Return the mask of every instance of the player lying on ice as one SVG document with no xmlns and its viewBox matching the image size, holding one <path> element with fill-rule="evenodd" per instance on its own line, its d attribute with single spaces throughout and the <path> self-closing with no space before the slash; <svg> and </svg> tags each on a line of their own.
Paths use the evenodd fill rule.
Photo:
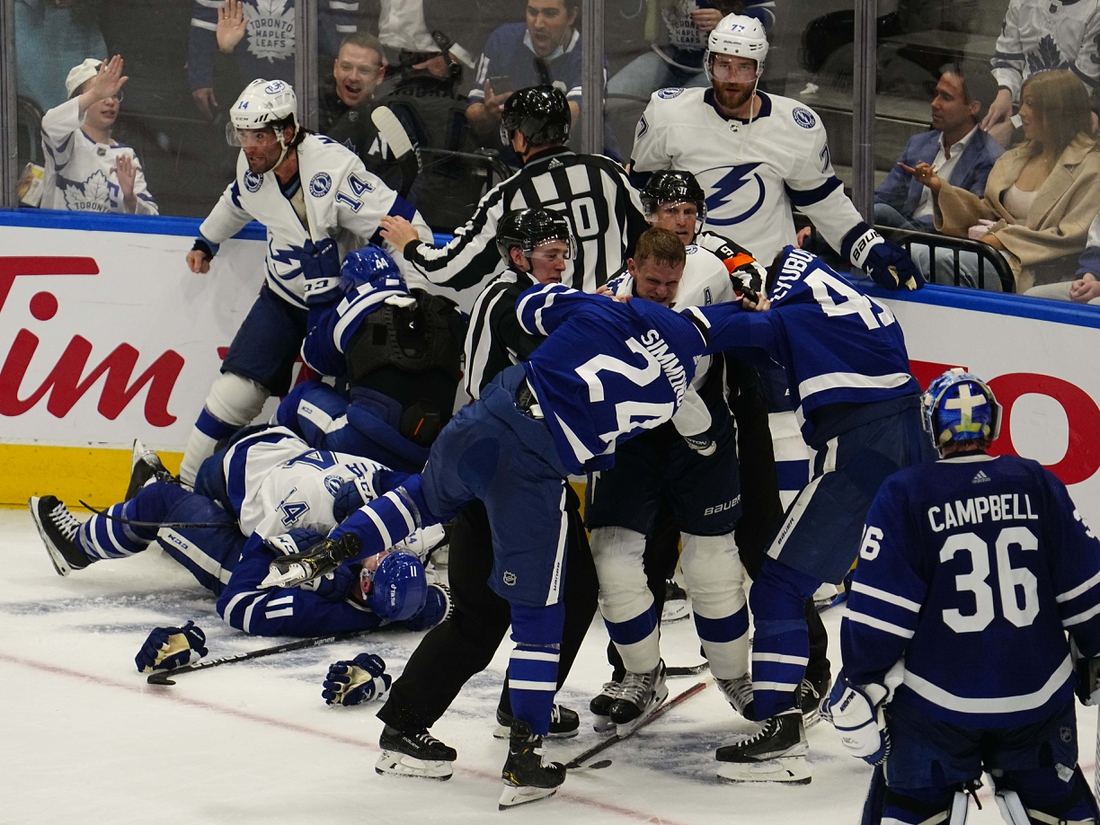
<svg viewBox="0 0 1100 825">
<path fill-rule="evenodd" d="M 1100 811 L 1079 766 L 1074 689 L 1085 704 L 1097 704 L 1100 643 L 1100 543 L 1076 510 L 1063 483 L 1037 462 L 1011 455 L 991 456 L 988 451 L 998 434 L 1002 411 L 989 386 L 972 374 L 953 368 L 934 381 L 922 398 L 923 421 L 941 459 L 902 470 L 884 481 L 868 512 L 841 637 L 844 668 L 822 710 L 838 730 L 847 749 L 876 766 L 862 824 L 965 823 L 969 794 L 975 795 L 983 770 L 991 775 L 997 804 L 1008 825 L 1039 823 L 1098 823 Z"/>
<path fill-rule="evenodd" d="M 347 561 L 373 556 L 420 527 L 443 521 L 475 497 L 484 501 L 498 541 L 491 588 L 510 603 L 516 645 L 509 667 L 514 718 L 508 756 L 502 774 L 505 786 L 500 805 L 507 807 L 551 795 L 566 778 L 563 766 L 542 760 L 541 739 L 547 733 L 554 696 L 561 629 L 562 508 L 568 476 L 613 466 L 615 445 L 671 419 L 682 403 L 699 357 L 745 342 L 745 332 L 729 321 L 745 314 L 740 304 L 727 303 L 675 312 L 651 301 L 620 301 L 551 284 L 532 288 L 521 295 L 515 313 L 524 330 L 550 336 L 525 363 L 504 370 L 483 392 L 481 399 L 459 411 L 433 444 L 425 471 L 368 504 L 307 553 L 275 560 L 266 583 L 273 586 L 300 585 Z M 439 748 L 413 757 L 429 762 L 454 758 L 454 750 Z"/>
</svg>

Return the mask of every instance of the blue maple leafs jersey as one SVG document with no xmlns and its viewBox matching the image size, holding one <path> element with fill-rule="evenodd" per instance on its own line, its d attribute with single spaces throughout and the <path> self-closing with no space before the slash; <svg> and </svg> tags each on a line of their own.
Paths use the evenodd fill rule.
<svg viewBox="0 0 1100 825">
<path fill-rule="evenodd" d="M 793 405 L 804 422 L 801 427 L 804 438 L 809 445 L 817 447 L 816 429 L 823 423 L 818 412 L 831 404 L 865 404 L 919 394 L 920 388 L 909 372 L 909 361 L 902 332 L 889 308 L 855 290 L 815 256 L 802 250 L 787 246 L 777 280 L 770 294 L 772 308 L 764 312 L 730 312 L 725 305 L 698 308 L 696 312 L 710 323 L 711 351 L 732 350 L 735 355 L 752 358 L 752 350 L 763 350 L 786 370 Z"/>
<path fill-rule="evenodd" d="M 1063 484 L 1034 460 L 970 453 L 909 467 L 885 480 L 869 511 L 841 635 L 844 670 L 853 683 L 881 682 L 886 671 L 904 655 L 904 679 L 893 699 L 941 720 L 968 727 L 1004 727 L 1026 725 L 1043 719 L 1071 697 L 1073 674 L 1066 630 L 1087 658 L 1100 653 L 1100 543 L 1077 512 Z"/>
<path fill-rule="evenodd" d="M 558 284 L 530 288 L 518 298 L 516 311 L 521 327 L 530 334 L 549 336 L 522 365 L 569 474 L 610 468 L 616 444 L 671 419 L 682 404 L 706 344 L 704 333 L 695 321 L 653 302 L 637 299 L 624 304 L 605 296 L 586 294 Z"/>
</svg>

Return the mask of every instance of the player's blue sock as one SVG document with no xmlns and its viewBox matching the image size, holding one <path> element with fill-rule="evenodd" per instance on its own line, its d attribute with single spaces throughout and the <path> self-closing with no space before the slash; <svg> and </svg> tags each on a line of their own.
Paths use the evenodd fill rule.
<svg viewBox="0 0 1100 825">
<path fill-rule="evenodd" d="M 816 590 L 818 583 L 813 579 L 769 558 L 750 591 L 749 598 L 755 630 L 752 655 L 753 692 L 756 718 L 762 720 L 798 706 L 798 691 L 809 660 L 808 630 L 805 618 L 805 600 Z"/>
<path fill-rule="evenodd" d="M 82 525 L 77 535 L 77 545 L 90 557 L 101 559 L 115 559 L 133 555 L 144 550 L 155 537 L 161 523 L 179 500 L 192 494 L 176 484 L 157 482 L 142 487 L 133 499 L 109 507 L 103 515 L 95 515 Z M 149 522 L 153 527 L 124 523 L 120 518 L 128 521 Z"/>
<path fill-rule="evenodd" d="M 544 736 L 548 734 L 556 691 L 559 655 L 564 615 L 563 603 L 535 608 L 512 604 L 512 639 L 516 644 L 509 661 L 509 693 L 513 716 L 528 723 L 534 734 Z"/>
</svg>

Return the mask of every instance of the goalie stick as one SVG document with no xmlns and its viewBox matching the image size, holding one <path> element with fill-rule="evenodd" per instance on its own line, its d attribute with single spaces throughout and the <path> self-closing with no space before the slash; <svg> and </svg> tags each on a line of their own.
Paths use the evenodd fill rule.
<svg viewBox="0 0 1100 825">
<path fill-rule="evenodd" d="M 607 767 L 612 763 L 609 759 L 589 764 L 585 764 L 592 758 L 612 746 L 628 738 L 657 720 L 668 711 L 701 692 L 709 685 L 709 679 L 691 686 L 659 707 L 648 717 L 626 735 L 613 734 L 574 757 L 565 764 L 566 770 L 576 770 L 580 768 L 597 769 Z"/>
<path fill-rule="evenodd" d="M 371 113 L 371 119 L 381 136 L 385 140 L 396 159 L 401 173 L 401 185 L 398 191 L 399 197 L 406 198 L 414 182 L 422 167 L 418 150 L 413 146 L 407 133 L 393 111 L 386 106 L 381 105 L 374 108 Z"/>
<path fill-rule="evenodd" d="M 175 685 L 174 681 L 170 678 L 196 671 L 228 664 L 255 659 L 276 654 L 315 647 L 335 642 L 348 640 L 371 632 L 370 629 L 338 633 L 323 637 L 308 638 L 248 652 L 204 660 L 167 671 L 155 671 L 148 676 L 147 683 L 157 685 Z"/>
</svg>

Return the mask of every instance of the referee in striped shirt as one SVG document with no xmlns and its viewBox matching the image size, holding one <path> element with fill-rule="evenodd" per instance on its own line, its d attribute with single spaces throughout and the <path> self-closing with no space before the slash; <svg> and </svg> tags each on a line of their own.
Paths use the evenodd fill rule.
<svg viewBox="0 0 1100 825">
<path fill-rule="evenodd" d="M 578 155 L 564 145 L 570 130 L 570 111 L 564 94 L 552 86 L 538 86 L 517 91 L 504 103 L 501 124 L 502 140 L 512 145 L 524 168 L 486 193 L 469 222 L 455 230 L 454 239 L 443 248 L 421 242 L 410 223 L 400 218 L 382 218 L 382 234 L 432 283 L 460 290 L 483 284 L 500 263 L 495 244 L 499 220 L 510 211 L 537 207 L 561 213 L 567 220 L 577 245 L 576 257 L 568 262 L 561 280 L 565 285 L 591 292 L 608 281 L 622 268 L 638 236 L 648 228 L 636 190 L 630 184 L 624 169 L 614 161 L 601 155 Z"/>
</svg>

